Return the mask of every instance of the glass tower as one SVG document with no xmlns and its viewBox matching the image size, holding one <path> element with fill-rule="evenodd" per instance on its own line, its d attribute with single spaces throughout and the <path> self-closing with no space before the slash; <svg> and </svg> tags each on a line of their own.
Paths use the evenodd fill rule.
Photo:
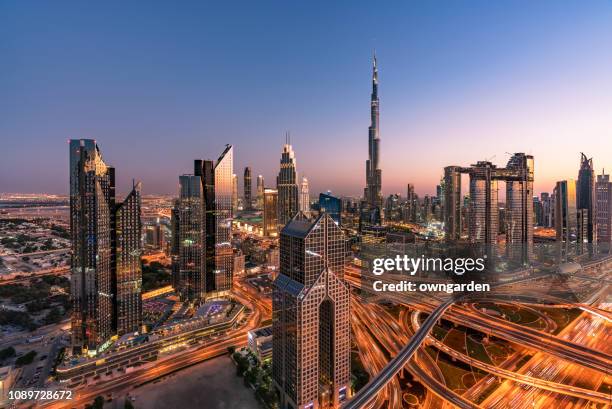
<svg viewBox="0 0 612 409">
<path fill-rule="evenodd" d="M 70 169 L 70 214 L 72 251 L 71 256 L 71 290 L 73 311 L 71 317 L 72 337 L 71 341 L 73 352 L 78 354 L 84 351 L 94 354 L 113 336 L 113 253 L 112 246 L 114 224 L 113 215 L 115 203 L 115 170 L 104 162 L 96 141 L 89 139 L 81 139 L 69 141 Z"/>
<path fill-rule="evenodd" d="M 282 408 L 311 409 L 326 407 L 337 407 L 350 396 L 350 292 L 343 280 L 345 257 L 345 239 L 340 227 L 324 212 L 315 220 L 310 220 L 300 213 L 283 228 L 280 239 L 280 271 L 274 283 L 273 294 L 273 346 L 272 373 L 273 383 L 280 393 Z"/>
<path fill-rule="evenodd" d="M 122 203 L 118 204 L 115 211 L 115 248 L 116 288 L 115 292 L 116 308 L 115 313 L 117 334 L 121 336 L 127 333 L 140 331 L 142 323 L 142 269 L 141 262 L 142 242 L 141 205 L 141 184 L 137 182 Z"/>
</svg>

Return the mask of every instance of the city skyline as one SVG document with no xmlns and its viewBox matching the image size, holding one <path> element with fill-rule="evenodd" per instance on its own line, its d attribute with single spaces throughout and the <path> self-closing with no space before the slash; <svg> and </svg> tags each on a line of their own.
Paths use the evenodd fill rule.
<svg viewBox="0 0 612 409">
<path fill-rule="evenodd" d="M 612 53 L 607 45 L 612 33 L 608 23 L 612 7 L 582 8 L 575 4 L 551 9 L 546 1 L 527 10 L 514 6 L 482 5 L 476 17 L 467 6 L 454 5 L 450 13 L 411 4 L 399 10 L 358 7 L 351 11 L 352 22 L 341 18 L 340 10 L 331 8 L 320 17 L 335 27 L 318 33 L 305 21 L 314 10 L 298 6 L 283 7 L 267 16 L 265 7 L 254 12 L 283 23 L 262 34 L 246 13 L 237 16 L 233 34 L 212 21 L 208 29 L 197 20 L 230 13 L 224 8 L 205 10 L 193 4 L 181 9 L 173 8 L 169 22 L 172 28 L 184 22 L 185 30 L 161 31 L 155 27 L 165 9 L 158 5 L 140 16 L 140 32 L 129 24 L 129 15 L 116 17 L 116 32 L 82 30 L 86 23 L 98 28 L 110 10 L 93 6 L 78 11 L 84 20 L 75 22 L 67 5 L 39 11 L 55 18 L 45 19 L 15 4 L 2 6 L 14 20 L 3 22 L 1 35 L 7 39 L 7 58 L 0 84 L 13 103 L 0 105 L 0 134 L 12 143 L 4 145 L 0 177 L 0 191 L 67 194 L 64 140 L 91 137 L 103 144 L 108 162 L 120 166 L 118 185 L 127 186 L 132 177 L 143 181 L 143 194 L 177 194 L 175 175 L 190 171 L 182 159 L 197 151 L 201 157 L 222 149 L 226 142 L 236 146 L 236 170 L 248 166 L 269 180 L 275 180 L 278 150 L 286 130 L 292 130 L 292 145 L 300 157 L 300 168 L 309 178 L 312 192 L 332 191 L 336 195 L 360 196 L 363 185 L 363 161 L 367 156 L 367 120 L 371 51 L 377 49 L 381 91 L 381 130 L 380 167 L 386 172 L 382 185 L 383 196 L 403 191 L 410 182 L 420 196 L 434 193 L 444 166 L 454 163 L 474 163 L 484 159 L 506 162 L 505 152 L 524 152 L 535 157 L 534 193 L 551 192 L 556 181 L 577 177 L 579 151 L 593 157 L 596 174 L 611 166 L 612 148 L 609 135 L 612 81 L 607 73 L 612 66 Z M 255 44 L 281 34 L 288 18 L 301 14 L 305 15 L 292 24 L 293 32 L 274 51 Z M 140 146 L 141 155 L 131 160 L 124 143 Z M 48 30 L 44 39 L 28 28 L 36 22 Z M 365 17 L 389 23 L 378 25 L 373 33 Z M 146 45 L 147 59 L 131 54 Z M 207 29 L 217 34 L 215 43 L 206 41 Z M 325 142 L 328 146 L 323 155 L 312 146 Z M 493 23 L 502 16 L 508 24 L 498 29 Z M 304 43 L 304 52 L 298 52 L 291 41 Z M 479 27 L 464 29 L 478 17 Z M 29 166 L 23 158 L 28 157 L 39 166 Z"/>
</svg>

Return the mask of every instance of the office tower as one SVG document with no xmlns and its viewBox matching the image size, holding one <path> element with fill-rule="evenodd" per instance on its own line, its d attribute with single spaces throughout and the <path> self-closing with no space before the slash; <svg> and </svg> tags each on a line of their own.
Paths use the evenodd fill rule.
<svg viewBox="0 0 612 409">
<path fill-rule="evenodd" d="M 612 240 L 612 182 L 610 182 L 610 176 L 602 170 L 602 174 L 597 176 L 596 189 L 596 208 L 597 238 L 600 243 L 610 243 Z"/>
<path fill-rule="evenodd" d="M 576 184 L 574 180 L 558 181 L 553 193 L 555 205 L 555 221 L 556 237 L 557 241 L 570 243 L 578 241 L 578 235 L 576 199 Z"/>
<path fill-rule="evenodd" d="M 171 212 L 170 226 L 171 234 L 170 252 L 172 276 L 172 286 L 175 292 L 180 293 L 180 223 L 179 214 L 181 201 L 177 198 L 174 202 Z"/>
<path fill-rule="evenodd" d="M 282 227 L 298 213 L 299 209 L 299 188 L 297 182 L 297 176 L 295 154 L 288 140 L 283 147 L 280 163 L 280 170 L 277 179 L 278 201 L 278 223 Z"/>
<path fill-rule="evenodd" d="M 532 197 L 533 203 L 533 210 L 535 221 L 535 225 L 539 226 L 543 226 L 544 220 L 543 205 L 539 197 L 537 196 Z"/>
<path fill-rule="evenodd" d="M 506 166 L 507 175 L 505 175 L 506 185 L 506 206 L 505 219 L 506 247 L 509 257 L 520 257 L 524 260 L 531 258 L 533 251 L 533 228 L 534 224 L 533 199 L 534 164 L 533 156 L 522 153 L 515 153 L 510 159 Z"/>
<path fill-rule="evenodd" d="M 554 227 L 553 214 L 554 213 L 553 208 L 554 208 L 553 203 L 552 196 L 548 193 L 544 192 L 540 194 L 540 199 L 542 210 L 542 222 L 541 226 L 549 228 L 550 227 Z"/>
<path fill-rule="evenodd" d="M 269 237 L 278 237 L 278 191 L 275 189 L 270 189 L 266 188 L 264 191 L 264 198 L 263 221 L 263 232 L 264 236 Z"/>
<path fill-rule="evenodd" d="M 204 278 L 205 272 L 204 250 L 205 240 L 204 195 L 201 175 L 181 175 L 179 179 L 179 185 L 178 222 L 179 244 L 177 276 L 177 290 L 182 301 L 198 301 L 205 296 Z"/>
<path fill-rule="evenodd" d="M 272 377 L 273 383 L 280 393 L 281 408 L 309 409 L 337 407 L 349 397 L 350 389 L 350 295 L 349 290 L 343 280 L 345 256 L 345 245 L 344 236 L 340 228 L 327 213 L 323 213 L 315 220 L 310 220 L 300 213 L 282 229 L 280 241 L 280 271 L 273 286 L 273 340 Z"/>
<path fill-rule="evenodd" d="M 489 245 L 497 243 L 497 238 L 499 230 L 498 197 L 498 181 L 493 177 L 496 167 L 490 162 L 480 161 L 469 169 L 470 177 L 469 237 L 471 242 Z"/>
<path fill-rule="evenodd" d="M 309 187 L 309 183 L 307 178 L 303 176 L 300 191 L 300 198 L 299 203 L 300 211 L 306 215 L 309 215 L 310 211 L 310 204 Z"/>
<path fill-rule="evenodd" d="M 256 208 L 259 210 L 263 210 L 263 199 L 265 186 L 264 181 L 264 179 L 262 175 L 258 175 L 257 182 L 257 198 L 256 203 L 257 201 Z"/>
<path fill-rule="evenodd" d="M 381 190 L 382 182 L 382 171 L 379 166 L 380 144 L 379 123 L 378 77 L 376 56 L 374 55 L 373 64 L 371 103 L 371 124 L 369 128 L 368 143 L 368 159 L 366 162 L 366 186 L 364 190 L 364 198 L 367 212 L 377 212 L 378 216 L 363 216 L 369 223 L 380 224 L 381 220 L 380 213 L 382 209 L 383 201 Z"/>
<path fill-rule="evenodd" d="M 115 211 L 115 288 L 114 292 L 116 304 L 115 313 L 116 324 L 115 322 L 116 331 L 119 336 L 141 330 L 142 322 L 142 274 L 141 255 L 142 251 L 141 200 L 141 184 L 139 183 L 134 186 L 123 202 L 117 205 Z M 155 226 L 159 236 L 163 237 L 159 223 Z"/>
<path fill-rule="evenodd" d="M 200 176 L 204 199 L 203 205 L 204 209 L 204 234 L 205 262 L 204 289 L 206 298 L 213 298 L 227 295 L 232 288 L 233 266 L 233 252 L 231 244 L 233 215 L 232 210 L 232 185 L 233 163 L 233 149 L 231 145 L 226 145 L 226 147 L 215 163 L 211 160 L 195 160 L 195 176 Z"/>
<path fill-rule="evenodd" d="M 320 193 L 319 198 L 319 208 L 321 212 L 326 212 L 332 219 L 336 224 L 341 225 L 342 223 L 342 199 L 338 198 L 331 195 L 331 191 L 326 193 Z"/>
<path fill-rule="evenodd" d="M 595 172 L 593 166 L 593 162 L 592 158 L 588 159 L 584 153 L 581 153 L 581 163 L 577 181 L 576 182 L 576 190 L 577 210 L 581 216 L 579 220 L 584 227 L 578 230 L 580 234 L 579 241 L 585 243 L 594 243 L 597 241 L 596 236 L 597 230 L 596 226 L 595 189 Z"/>
<path fill-rule="evenodd" d="M 461 168 L 456 166 L 447 166 L 444 170 L 444 220 L 445 238 L 448 240 L 459 240 L 461 236 L 462 230 L 461 203 L 462 203 L 461 188 Z"/>
<path fill-rule="evenodd" d="M 232 174 L 232 214 L 236 214 L 238 210 L 238 179 L 236 174 Z"/>
<path fill-rule="evenodd" d="M 244 187 L 244 197 L 243 210 L 252 210 L 252 190 L 251 171 L 250 167 L 245 167 L 244 172 L 244 181 L 243 179 Z"/>
<path fill-rule="evenodd" d="M 95 355 L 110 339 L 113 334 L 113 257 L 112 242 L 114 234 L 115 180 L 115 170 L 104 162 L 99 148 L 95 141 L 90 139 L 80 140 L 70 140 L 69 146 L 70 160 L 70 188 L 71 260 L 71 290 L 73 309 L 71 317 L 72 337 L 71 341 L 73 353 L 78 354 L 85 351 Z"/>
</svg>

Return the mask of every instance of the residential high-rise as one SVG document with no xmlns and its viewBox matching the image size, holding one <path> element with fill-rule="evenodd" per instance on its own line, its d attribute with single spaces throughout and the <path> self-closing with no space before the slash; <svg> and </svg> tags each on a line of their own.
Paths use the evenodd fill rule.
<svg viewBox="0 0 612 409">
<path fill-rule="evenodd" d="M 141 296 L 142 282 L 141 266 L 142 236 L 140 183 L 134 185 L 132 190 L 118 206 L 115 202 L 115 170 L 103 161 L 99 148 L 93 139 L 70 140 L 70 215 L 72 248 L 71 265 L 71 290 L 73 309 L 71 318 L 72 336 L 72 352 L 76 354 L 86 352 L 90 355 L 95 355 L 106 347 L 113 335 L 120 335 L 140 329 L 142 318 Z"/>
<path fill-rule="evenodd" d="M 178 222 L 179 245 L 178 254 L 178 262 L 176 274 L 176 289 L 182 301 L 197 301 L 205 296 L 205 288 L 204 283 L 205 267 L 204 254 L 205 240 L 204 195 L 201 175 L 181 175 L 179 179 L 179 195 L 177 216 Z"/>
<path fill-rule="evenodd" d="M 114 317 L 116 321 L 115 325 L 118 336 L 142 330 L 142 266 L 141 262 L 142 244 L 141 205 L 141 184 L 137 183 L 123 201 L 115 207 L 115 271 L 114 290 L 116 305 Z"/>
<path fill-rule="evenodd" d="M 172 276 L 172 286 L 175 292 L 179 293 L 180 287 L 180 222 L 179 215 L 181 204 L 181 199 L 176 199 L 171 210 L 170 227 L 171 235 L 170 252 Z"/>
<path fill-rule="evenodd" d="M 581 163 L 577 181 L 576 182 L 576 205 L 581 221 L 584 220 L 583 227 L 578 231 L 584 233 L 580 234 L 579 241 L 586 243 L 593 243 L 597 241 L 596 236 L 597 232 L 596 223 L 595 182 L 595 172 L 593 166 L 593 162 L 592 158 L 588 159 L 584 153 L 581 153 Z"/>
<path fill-rule="evenodd" d="M 95 354 L 108 342 L 113 334 L 113 257 L 112 242 L 114 234 L 114 224 L 113 215 L 115 204 L 115 170 L 104 162 L 96 141 L 90 139 L 70 140 L 69 148 L 70 158 L 70 205 L 71 243 L 72 247 L 71 258 L 71 279 L 72 313 L 71 317 L 72 337 L 71 343 L 73 352 L 78 354 L 84 351 Z"/>
<path fill-rule="evenodd" d="M 272 373 L 273 383 L 280 393 L 281 408 L 310 409 L 337 407 L 350 397 L 350 292 L 343 280 L 345 257 L 345 239 L 340 227 L 324 212 L 314 221 L 299 213 L 282 229 L 280 241 L 280 271 L 273 286 L 273 346 Z"/>
<path fill-rule="evenodd" d="M 251 171 L 250 167 L 245 167 L 244 172 L 244 181 L 243 179 L 244 187 L 244 197 L 243 210 L 252 210 L 253 205 L 252 200 L 252 188 Z"/>
<path fill-rule="evenodd" d="M 238 196 L 238 178 L 236 174 L 232 174 L 232 214 L 236 214 L 238 210 L 238 201 L 239 203 Z"/>
<path fill-rule="evenodd" d="M 374 54 L 373 62 L 372 89 L 370 105 L 371 111 L 371 124 L 369 128 L 368 141 L 368 159 L 366 162 L 366 186 L 364 190 L 364 199 L 368 211 L 373 212 L 378 212 L 378 217 L 368 216 L 369 222 L 373 221 L 377 224 L 380 224 L 380 215 L 383 205 L 383 199 L 381 190 L 382 182 L 382 171 L 380 168 L 380 157 L 379 112 L 378 81 L 377 60 Z"/>
<path fill-rule="evenodd" d="M 602 174 L 597 176 L 596 189 L 596 211 L 597 237 L 598 241 L 602 243 L 610 243 L 612 240 L 612 182 L 610 182 L 610 176 L 602 170 Z"/>
<path fill-rule="evenodd" d="M 578 235 L 576 199 L 576 183 L 574 180 L 558 181 L 553 193 L 555 206 L 554 215 L 555 213 L 555 221 L 556 237 L 557 241 L 570 243 L 578 241 Z"/>
<path fill-rule="evenodd" d="M 206 299 L 227 295 L 232 288 L 233 266 L 233 252 L 231 244 L 233 215 L 232 210 L 232 185 L 233 163 L 233 149 L 231 145 L 226 145 L 226 147 L 215 163 L 211 160 L 195 160 L 195 175 L 201 177 L 204 195 L 204 221 L 205 274 L 204 287 Z"/>
<path fill-rule="evenodd" d="M 277 179 L 278 201 L 278 224 L 282 227 L 298 213 L 299 209 L 299 188 L 297 182 L 297 176 L 295 154 L 288 140 L 283 147 L 280 163 L 280 170 Z"/>
<path fill-rule="evenodd" d="M 258 175 L 257 180 L 257 193 L 256 208 L 259 210 L 263 210 L 263 199 L 265 186 L 264 179 L 262 175 Z"/>
<path fill-rule="evenodd" d="M 278 237 L 278 229 L 279 225 L 278 220 L 278 191 L 275 189 L 270 189 L 266 188 L 264 192 L 263 225 L 263 232 L 264 236 L 269 237 Z"/>
<path fill-rule="evenodd" d="M 305 215 L 309 215 L 310 211 L 310 206 L 309 183 L 307 177 L 302 177 L 300 192 L 300 196 L 299 205 L 300 211 L 304 213 Z"/>
<path fill-rule="evenodd" d="M 326 193 L 320 193 L 319 198 L 319 207 L 320 211 L 328 214 L 338 225 L 342 225 L 342 200 L 332 195 L 330 191 Z"/>
</svg>

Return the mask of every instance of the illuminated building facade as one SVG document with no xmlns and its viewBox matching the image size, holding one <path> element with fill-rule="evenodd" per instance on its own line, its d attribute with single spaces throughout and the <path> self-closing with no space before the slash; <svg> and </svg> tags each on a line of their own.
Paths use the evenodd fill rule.
<svg viewBox="0 0 612 409">
<path fill-rule="evenodd" d="M 281 228 L 299 212 L 299 188 L 297 182 L 297 176 L 295 154 L 288 140 L 283 147 L 280 163 L 280 170 L 277 179 L 278 201 L 278 222 Z"/>
<path fill-rule="evenodd" d="M 554 214 L 556 234 L 557 241 L 570 243 L 578 241 L 578 224 L 576 202 L 576 184 L 574 180 L 558 181 L 553 193 L 555 206 Z"/>
<path fill-rule="evenodd" d="M 300 213 L 282 229 L 280 241 L 280 271 L 274 283 L 273 296 L 273 344 L 272 373 L 273 383 L 280 393 L 282 408 L 309 409 L 328 407 L 337 407 L 350 396 L 350 292 L 343 280 L 345 256 L 345 239 L 340 228 L 327 213 L 323 213 L 315 220 L 310 220 Z"/>
<path fill-rule="evenodd" d="M 239 203 L 238 197 L 239 199 L 238 192 L 238 178 L 236 174 L 232 174 L 232 211 L 235 215 L 238 210 L 238 201 Z"/>
<path fill-rule="evenodd" d="M 581 162 L 577 181 L 576 182 L 576 204 L 579 220 L 579 241 L 585 243 L 595 243 L 597 240 L 595 182 L 595 172 L 593 166 L 593 162 L 592 158 L 587 158 L 585 154 L 581 152 Z"/>
<path fill-rule="evenodd" d="M 370 105 L 371 115 L 371 122 L 368 133 L 368 158 L 366 162 L 366 186 L 364 190 L 364 194 L 365 208 L 362 214 L 363 223 L 370 224 L 381 224 L 381 213 L 383 205 L 383 199 L 381 190 L 382 182 L 382 171 L 380 168 L 380 145 L 379 122 L 379 107 L 380 103 L 378 95 L 378 76 L 376 55 L 373 59 L 372 89 Z"/>
<path fill-rule="evenodd" d="M 243 186 L 243 193 L 244 197 L 243 210 L 252 210 L 253 205 L 252 200 L 252 186 L 251 171 L 250 167 L 245 167 L 244 171 Z"/>
<path fill-rule="evenodd" d="M 205 271 L 205 281 L 204 286 L 207 298 L 213 298 L 227 295 L 232 288 L 233 266 L 233 252 L 231 244 L 233 215 L 232 210 L 233 147 L 228 144 L 215 163 L 209 160 L 195 161 L 196 175 L 200 176 L 204 189 Z"/>
<path fill-rule="evenodd" d="M 263 198 L 265 186 L 264 178 L 262 175 L 258 175 L 257 182 L 257 193 L 256 208 L 259 210 L 263 210 Z"/>
<path fill-rule="evenodd" d="M 599 242 L 606 243 L 610 243 L 612 240 L 612 182 L 610 182 L 610 176 L 603 171 L 602 174 L 597 176 L 596 189 L 596 206 L 597 238 Z"/>
<path fill-rule="evenodd" d="M 306 215 L 309 215 L 310 211 L 310 204 L 309 183 L 307 177 L 302 177 L 302 180 L 300 188 L 300 196 L 299 205 L 300 211 Z"/>
<path fill-rule="evenodd" d="M 71 342 L 73 352 L 78 354 L 84 351 L 95 353 L 113 336 L 113 285 L 112 246 L 114 224 L 113 217 L 115 202 L 115 169 L 105 164 L 96 141 L 89 139 L 81 139 L 69 141 L 70 169 L 70 215 L 72 251 L 71 256 L 71 282 L 72 310 L 71 321 L 72 335 Z"/>
<path fill-rule="evenodd" d="M 457 240 L 461 237 L 462 227 L 461 200 L 461 174 L 468 173 L 470 177 L 468 211 L 468 234 L 470 242 L 489 246 L 496 245 L 500 230 L 506 233 L 506 247 L 509 257 L 531 258 L 533 246 L 533 195 L 534 163 L 533 156 L 515 152 L 505 168 L 498 168 L 489 161 L 480 161 L 468 168 L 449 166 L 445 168 L 444 185 L 444 207 L 445 234 L 447 240 Z M 498 181 L 506 182 L 506 204 L 502 229 L 500 227 L 500 216 L 498 198 Z"/>
<path fill-rule="evenodd" d="M 269 237 L 277 237 L 279 224 L 278 223 L 278 192 L 276 189 L 272 189 L 266 188 L 264 191 L 264 198 L 263 221 L 263 232 L 264 236 Z"/>
<path fill-rule="evenodd" d="M 115 211 L 116 228 L 115 245 L 116 290 L 114 291 L 116 302 L 115 316 L 116 320 L 116 329 L 119 336 L 141 330 L 142 322 L 142 275 L 141 254 L 142 250 L 141 199 L 141 184 L 137 183 L 122 203 L 118 204 Z"/>
<path fill-rule="evenodd" d="M 205 239 L 204 230 L 205 221 L 204 216 L 204 199 L 202 181 L 200 175 L 180 175 L 179 180 L 178 229 L 178 259 L 176 283 L 177 290 L 182 301 L 197 301 L 205 296 L 204 277 L 205 273 L 204 254 Z"/>
<path fill-rule="evenodd" d="M 142 318 L 141 294 L 142 278 L 140 254 L 142 250 L 142 233 L 140 183 L 136 184 L 121 204 L 115 205 L 115 170 L 103 161 L 99 147 L 94 140 L 81 139 L 69 141 L 70 173 L 70 212 L 72 255 L 71 260 L 71 291 L 73 310 L 71 317 L 71 336 L 72 353 L 79 354 L 85 352 L 93 356 L 106 347 L 113 335 L 120 335 L 140 329 Z"/>
</svg>

